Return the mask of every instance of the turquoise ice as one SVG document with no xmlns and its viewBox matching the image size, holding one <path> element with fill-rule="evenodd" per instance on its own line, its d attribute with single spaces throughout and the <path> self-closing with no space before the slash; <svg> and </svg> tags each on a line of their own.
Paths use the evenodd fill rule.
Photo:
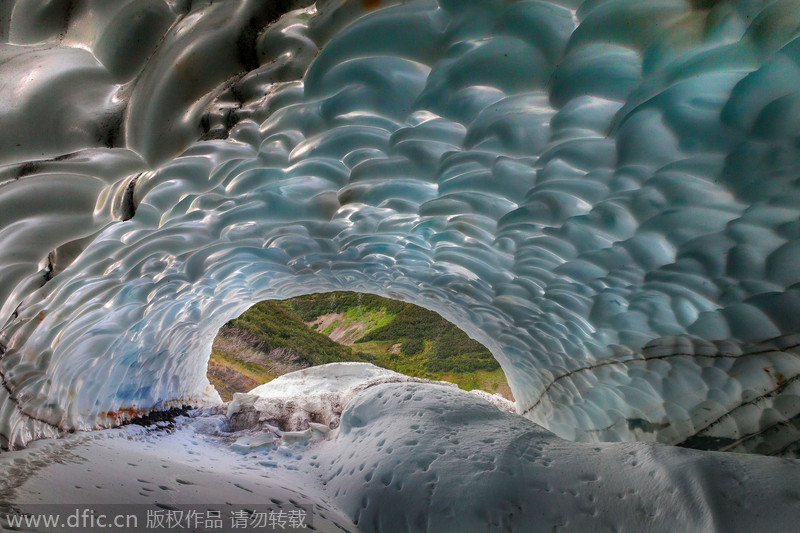
<svg viewBox="0 0 800 533">
<path fill-rule="evenodd" d="M 218 399 L 204 375 L 211 342 L 219 327 L 258 300 L 349 289 L 408 300 L 438 312 L 490 348 L 508 376 L 520 413 L 566 439 L 585 441 L 644 440 L 728 450 L 794 455 L 800 438 L 800 182 L 800 10 L 795 2 L 575 1 L 430 0 L 367 2 L 329 0 L 281 14 L 270 2 L 88 2 L 68 13 L 22 0 L 0 6 L 0 198 L 0 440 L 9 447 L 64 429 L 113 424 L 125 411 Z"/>
</svg>

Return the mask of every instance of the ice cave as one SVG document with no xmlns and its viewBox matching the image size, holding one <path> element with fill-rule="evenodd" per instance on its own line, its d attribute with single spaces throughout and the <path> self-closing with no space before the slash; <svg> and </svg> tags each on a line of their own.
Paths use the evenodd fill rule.
<svg viewBox="0 0 800 533">
<path fill-rule="evenodd" d="M 796 531 L 800 508 L 800 3 L 794 0 L 263 0 L 7 0 L 0 2 L 0 443 L 0 511 L 25 508 L 39 493 L 81 504 L 127 500 L 211 504 L 236 499 L 309 502 L 319 531 Z M 516 401 L 514 414 L 480 396 L 355 363 L 321 367 L 256 390 L 225 407 L 205 376 L 212 340 L 222 325 L 258 301 L 340 290 L 357 291 L 408 301 L 437 312 L 487 347 L 503 367 Z M 334 430 L 303 419 L 290 428 L 265 430 L 263 414 L 288 398 L 319 412 L 335 398 L 340 405 Z M 133 417 L 186 404 L 198 408 L 165 437 L 119 425 Z M 165 461 L 146 476 L 172 475 L 171 491 L 149 492 L 123 464 Z M 86 473 L 86 462 L 59 460 L 67 454 L 108 462 L 105 482 Z M 219 467 L 186 461 L 186 453 L 217 458 Z M 131 481 L 116 493 L 107 482 L 114 475 Z"/>
</svg>

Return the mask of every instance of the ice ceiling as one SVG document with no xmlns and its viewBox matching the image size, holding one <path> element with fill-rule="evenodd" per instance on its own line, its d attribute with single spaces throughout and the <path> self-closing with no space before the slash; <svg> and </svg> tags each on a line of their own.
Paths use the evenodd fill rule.
<svg viewBox="0 0 800 533">
<path fill-rule="evenodd" d="M 347 1 L 191 1 L 19 0 L 0 4 L 0 420 L 1 444 L 16 447 L 34 438 L 111 422 L 124 412 L 215 397 L 205 377 L 205 363 L 217 328 L 258 300 L 345 289 L 401 298 L 438 311 L 491 349 L 509 377 L 519 412 L 564 437 L 577 440 L 647 440 L 717 449 L 788 455 L 800 448 L 800 14 L 796 1 L 483 0 Z"/>
</svg>

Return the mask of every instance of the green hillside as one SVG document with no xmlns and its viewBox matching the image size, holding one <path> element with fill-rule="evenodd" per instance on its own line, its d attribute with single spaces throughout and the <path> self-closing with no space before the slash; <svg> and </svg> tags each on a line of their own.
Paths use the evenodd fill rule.
<svg viewBox="0 0 800 533">
<path fill-rule="evenodd" d="M 424 370 L 431 373 L 444 372 L 471 373 L 480 370 L 490 371 L 500 369 L 499 365 L 490 352 L 482 345 L 469 337 L 462 331 L 436 313 L 411 304 L 407 304 L 391 322 L 366 334 L 354 347 L 370 341 L 388 341 L 401 342 L 400 353 L 406 356 L 422 353 L 426 356 L 423 363 Z"/>
<path fill-rule="evenodd" d="M 282 348 L 290 350 L 300 362 L 312 366 L 335 362 L 353 361 L 353 355 L 350 349 L 311 329 L 289 308 L 279 301 L 262 301 L 253 306 L 241 316 L 227 323 L 220 333 L 231 334 L 237 331 L 246 333 L 250 344 L 255 348 L 267 353 Z"/>
<path fill-rule="evenodd" d="M 467 390 L 478 388 L 513 399 L 504 375 L 497 362 L 486 348 L 437 314 L 414 305 L 373 295 L 350 292 L 336 292 L 309 295 L 282 301 L 266 301 L 256 304 L 238 318 L 226 323 L 216 338 L 209 363 L 209 378 L 226 401 L 236 392 L 244 392 L 279 375 L 310 366 L 341 361 L 364 361 L 412 376 L 453 382 Z"/>
<path fill-rule="evenodd" d="M 338 292 L 313 294 L 281 301 L 280 303 L 289 308 L 301 319 L 305 322 L 310 322 L 323 315 L 330 313 L 351 311 L 357 314 L 378 311 L 383 311 L 395 316 L 408 305 L 404 302 L 381 297 L 377 295 L 338 291 Z"/>
</svg>

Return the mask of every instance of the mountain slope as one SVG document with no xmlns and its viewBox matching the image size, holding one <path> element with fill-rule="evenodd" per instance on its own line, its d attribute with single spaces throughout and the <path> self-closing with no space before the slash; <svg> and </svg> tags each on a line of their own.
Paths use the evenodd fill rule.
<svg viewBox="0 0 800 533">
<path fill-rule="evenodd" d="M 340 361 L 365 361 L 412 376 L 453 382 L 468 390 L 478 388 L 513 399 L 504 375 L 497 362 L 486 348 L 437 314 L 414 305 L 373 295 L 348 292 L 336 292 L 324 294 L 314 294 L 282 301 L 266 301 L 256 304 L 242 315 L 226 324 L 215 339 L 209 364 L 209 378 L 225 401 L 229 400 L 234 392 L 245 392 L 280 375 L 311 366 Z"/>
<path fill-rule="evenodd" d="M 241 316 L 229 322 L 220 332 L 228 336 L 234 335 L 266 354 L 276 354 L 279 358 L 310 366 L 352 360 L 352 352 L 346 347 L 311 329 L 290 309 L 280 302 L 272 301 L 264 301 L 256 304 Z"/>
</svg>

